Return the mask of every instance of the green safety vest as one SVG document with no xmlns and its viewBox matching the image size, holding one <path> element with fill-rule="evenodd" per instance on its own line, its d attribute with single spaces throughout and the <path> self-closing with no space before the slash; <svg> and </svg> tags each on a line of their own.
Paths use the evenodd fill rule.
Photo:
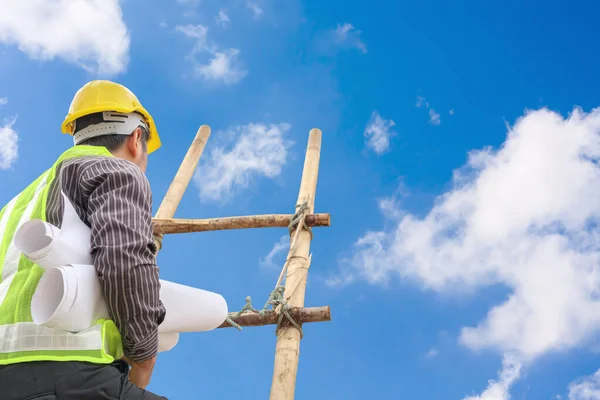
<svg viewBox="0 0 600 400">
<path fill-rule="evenodd" d="M 38 325 L 33 322 L 30 309 L 33 295 L 44 270 L 28 259 L 15 248 L 13 241 L 14 234 L 21 225 L 32 218 L 46 221 L 46 208 L 49 189 L 56 175 L 57 168 L 64 160 L 85 156 L 113 156 L 106 148 L 93 146 L 75 146 L 64 152 L 53 165 L 0 210 L 0 365 L 33 361 L 82 361 L 105 364 L 121 358 L 123 354 L 121 336 L 113 320 L 101 320 L 85 331 L 74 333 Z"/>
</svg>

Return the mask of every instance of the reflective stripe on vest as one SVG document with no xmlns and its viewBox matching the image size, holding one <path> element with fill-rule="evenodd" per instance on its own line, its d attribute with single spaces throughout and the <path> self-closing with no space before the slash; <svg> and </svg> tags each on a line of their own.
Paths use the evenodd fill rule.
<svg viewBox="0 0 600 400">
<path fill-rule="evenodd" d="M 0 349 L 0 353 L 14 352 L 19 351 L 45 350 L 97 350 L 102 347 L 100 326 L 96 325 L 87 330 L 75 334 L 38 325 L 32 322 L 24 322 L 22 323 L 0 325 L 0 341 L 4 341 Z"/>
<path fill-rule="evenodd" d="M 8 222 L 8 219 L 16 202 L 17 198 L 18 197 L 14 197 L 4 208 L 0 214 L 0 244 Z M 14 274 L 7 278 L 4 278 L 0 273 L 0 304 L 2 304 L 7 293 Z M 0 271 L 4 272 L 2 266 L 0 263 Z"/>
<path fill-rule="evenodd" d="M 85 361 L 99 363 L 109 363 L 122 356 L 121 336 L 112 320 L 99 320 L 97 324 L 82 332 L 73 333 L 36 325 L 32 320 L 30 308 L 33 294 L 44 271 L 20 253 L 13 244 L 13 237 L 18 228 L 29 219 L 40 219 L 46 222 L 46 208 L 50 186 L 54 180 L 58 167 L 62 161 L 72 158 L 90 155 L 99 156 L 112 156 L 105 148 L 88 146 L 75 146 L 63 153 L 51 168 L 39 177 L 22 192 L 8 203 L 0 212 L 0 365 L 20 362 L 50 360 L 73 361 Z"/>
<path fill-rule="evenodd" d="M 19 264 L 19 258 L 21 254 L 11 240 L 11 242 L 6 251 L 2 271 L 2 281 L 10 277 L 17 272 Z M 46 182 L 48 175 L 48 171 L 42 175 L 42 176 L 38 185 L 35 189 L 32 199 L 28 203 L 15 228 L 15 232 L 26 222 L 32 219 L 33 209 L 38 200 L 41 191 L 47 187 Z M 19 215 L 15 215 L 15 220 Z M 12 212 L 10 217 L 12 220 Z"/>
</svg>

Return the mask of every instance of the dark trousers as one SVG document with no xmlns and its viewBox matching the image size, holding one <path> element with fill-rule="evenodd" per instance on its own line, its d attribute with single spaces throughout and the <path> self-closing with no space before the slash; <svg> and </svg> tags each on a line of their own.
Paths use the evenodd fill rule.
<svg viewBox="0 0 600 400">
<path fill-rule="evenodd" d="M 128 365 L 121 360 L 109 365 L 103 365 L 80 362 L 45 362 L 31 362 L 0 366 L 0 399 L 5 400 L 128 400 L 157 400 L 166 398 L 141 389 L 129 382 L 127 377 Z"/>
</svg>

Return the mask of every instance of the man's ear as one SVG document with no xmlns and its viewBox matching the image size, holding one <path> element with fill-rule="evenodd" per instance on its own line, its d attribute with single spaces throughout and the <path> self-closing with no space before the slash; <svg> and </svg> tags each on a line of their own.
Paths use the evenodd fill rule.
<svg viewBox="0 0 600 400">
<path fill-rule="evenodd" d="M 128 138 L 127 142 L 127 146 L 134 158 L 137 157 L 139 152 L 140 152 L 140 148 L 138 146 L 139 142 L 143 139 L 142 132 L 141 128 L 137 127 L 133 132 Z"/>
</svg>

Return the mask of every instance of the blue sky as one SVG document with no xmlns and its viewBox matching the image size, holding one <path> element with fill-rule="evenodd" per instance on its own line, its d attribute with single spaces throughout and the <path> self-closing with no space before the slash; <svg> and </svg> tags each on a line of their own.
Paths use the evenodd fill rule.
<svg viewBox="0 0 600 400">
<path fill-rule="evenodd" d="M 381 3 L 253 0 L 82 1 L 78 3 L 0 0 L 0 202 L 5 203 L 45 169 L 73 142 L 59 130 L 74 92 L 89 79 L 110 78 L 131 87 L 155 118 L 164 146 L 151 157 L 148 172 L 156 210 L 200 124 L 209 124 L 213 131 L 195 177 L 180 205 L 176 217 L 189 218 L 293 212 L 309 130 L 315 126 L 324 131 L 315 211 L 331 213 L 332 227 L 315 229 L 306 306 L 331 305 L 332 322 L 305 326 L 295 398 L 337 398 L 486 399 L 600 399 L 596 338 L 600 328 L 598 198 L 600 194 L 600 112 L 598 106 L 600 58 L 595 50 L 600 28 L 597 23 L 598 5 L 590 1 L 564 2 L 385 2 Z M 150 389 L 173 399 L 235 397 L 266 399 L 271 385 L 275 344 L 274 327 L 183 334 L 176 348 L 160 355 Z M 287 230 L 267 229 L 167 236 L 158 259 L 162 278 L 224 294 L 232 311 L 241 308 L 248 294 L 262 307 L 286 257 L 279 245 Z"/>
</svg>

